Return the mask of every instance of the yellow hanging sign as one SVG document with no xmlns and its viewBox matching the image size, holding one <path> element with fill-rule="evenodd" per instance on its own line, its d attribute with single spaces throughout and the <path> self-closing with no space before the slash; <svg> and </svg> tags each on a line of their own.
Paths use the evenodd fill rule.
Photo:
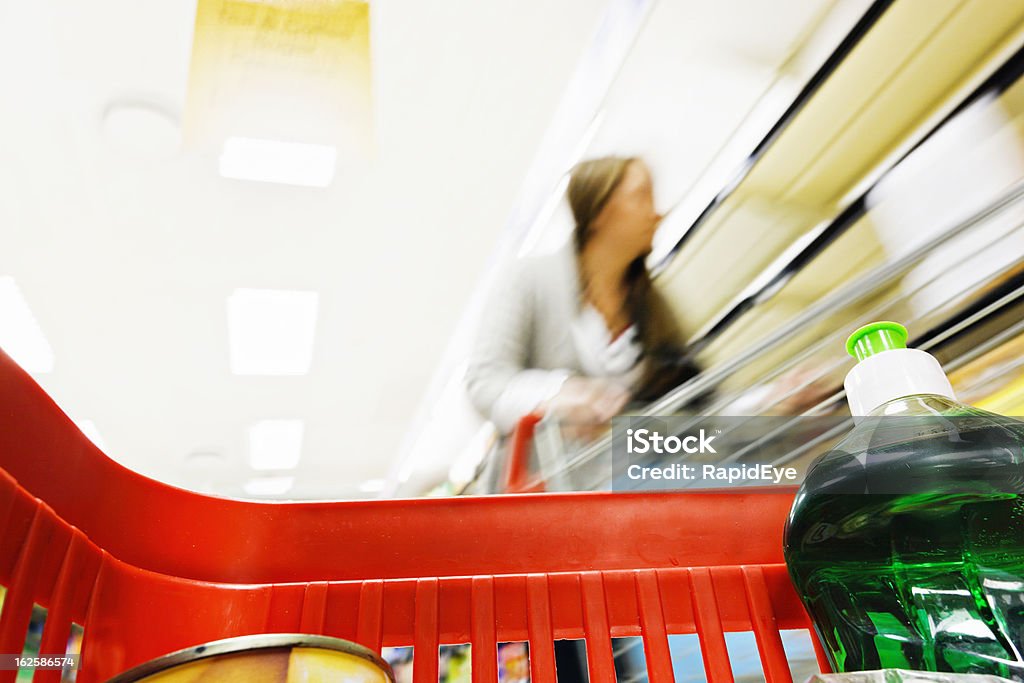
<svg viewBox="0 0 1024 683">
<path fill-rule="evenodd" d="M 185 144 L 195 149 L 219 148 L 232 138 L 335 147 L 338 158 L 366 158 L 373 149 L 373 132 L 369 3 L 358 0 L 198 0 L 184 124 Z"/>
</svg>

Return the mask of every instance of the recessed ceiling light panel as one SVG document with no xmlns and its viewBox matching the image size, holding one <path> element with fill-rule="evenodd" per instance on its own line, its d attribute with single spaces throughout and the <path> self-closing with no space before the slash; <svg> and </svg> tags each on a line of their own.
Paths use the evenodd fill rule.
<svg viewBox="0 0 1024 683">
<path fill-rule="evenodd" d="M 318 306 L 318 293 L 311 291 L 236 289 L 227 299 L 231 371 L 239 375 L 305 375 L 311 366 Z"/>
<path fill-rule="evenodd" d="M 249 429 L 249 461 L 251 468 L 259 470 L 272 470 L 293 469 L 298 465 L 301 455 L 304 427 L 304 422 L 299 419 L 270 419 L 254 422 Z"/>
<path fill-rule="evenodd" d="M 323 188 L 328 186 L 334 177 L 337 152 L 335 146 L 288 142 L 239 137 L 230 137 L 224 142 L 219 161 L 219 172 L 223 178 Z"/>
<path fill-rule="evenodd" d="M 246 494 L 256 496 L 269 496 L 282 495 L 291 489 L 294 483 L 294 477 L 288 476 L 281 477 L 263 477 L 252 479 L 244 483 L 243 488 Z"/>
</svg>

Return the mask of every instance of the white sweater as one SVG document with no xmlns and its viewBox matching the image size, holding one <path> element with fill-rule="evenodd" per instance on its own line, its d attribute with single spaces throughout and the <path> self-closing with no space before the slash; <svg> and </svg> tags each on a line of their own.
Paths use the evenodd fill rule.
<svg viewBox="0 0 1024 683">
<path fill-rule="evenodd" d="M 508 433 L 522 417 L 556 394 L 567 377 L 577 375 L 613 378 L 634 389 L 640 373 L 640 348 L 632 327 L 613 341 L 600 314 L 588 306 L 581 306 L 577 259 L 573 249 L 568 247 L 549 255 L 517 260 L 500 276 L 489 294 L 482 313 L 476 343 L 470 358 L 466 378 L 469 397 L 478 411 L 493 422 L 501 432 Z"/>
</svg>

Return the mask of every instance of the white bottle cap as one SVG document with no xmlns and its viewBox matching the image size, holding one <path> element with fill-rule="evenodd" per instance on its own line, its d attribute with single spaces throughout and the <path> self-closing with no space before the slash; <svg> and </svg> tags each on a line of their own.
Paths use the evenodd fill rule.
<svg viewBox="0 0 1024 683">
<path fill-rule="evenodd" d="M 847 375 L 844 383 L 851 412 L 855 419 L 865 416 L 886 402 L 911 395 L 924 394 L 938 395 L 955 400 L 955 396 L 949 381 L 936 358 L 924 351 L 906 348 L 906 329 L 896 323 L 883 322 L 872 324 L 859 329 L 847 340 L 847 350 L 860 360 Z"/>
</svg>

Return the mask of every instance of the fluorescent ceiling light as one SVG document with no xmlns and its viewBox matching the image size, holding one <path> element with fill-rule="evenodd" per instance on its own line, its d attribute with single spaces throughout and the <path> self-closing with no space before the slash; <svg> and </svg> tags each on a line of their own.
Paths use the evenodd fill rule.
<svg viewBox="0 0 1024 683">
<path fill-rule="evenodd" d="M 249 426 L 249 463 L 253 469 L 266 470 L 290 469 L 296 467 L 300 459 L 304 428 L 303 420 L 296 419 L 272 419 L 258 421 Z"/>
<path fill-rule="evenodd" d="M 281 477 L 264 477 L 248 480 L 243 486 L 245 492 L 250 495 L 280 495 L 285 493 L 292 488 L 294 481 L 294 477 L 288 476 Z"/>
<path fill-rule="evenodd" d="M 370 479 L 361 483 L 358 488 L 362 492 L 371 493 L 380 492 L 385 489 L 387 482 L 385 479 Z"/>
<path fill-rule="evenodd" d="M 92 443 L 98 447 L 102 451 L 106 452 L 107 448 L 105 442 L 93 421 L 89 420 L 74 420 L 74 422 L 81 432 L 89 438 Z"/>
<path fill-rule="evenodd" d="M 0 347 L 19 365 L 29 373 L 46 373 L 53 371 L 54 357 L 52 349 L 15 282 L 12 276 L 2 276 L 0 280 Z"/>
<path fill-rule="evenodd" d="M 311 364 L 318 305 L 318 293 L 310 291 L 236 289 L 227 299 L 231 371 L 236 375 L 302 375 L 308 373 Z"/>
<path fill-rule="evenodd" d="M 331 146 L 237 137 L 230 137 L 224 142 L 219 161 L 219 172 L 222 177 L 234 179 L 315 187 L 327 187 L 334 177 L 337 152 L 335 147 Z"/>
</svg>

